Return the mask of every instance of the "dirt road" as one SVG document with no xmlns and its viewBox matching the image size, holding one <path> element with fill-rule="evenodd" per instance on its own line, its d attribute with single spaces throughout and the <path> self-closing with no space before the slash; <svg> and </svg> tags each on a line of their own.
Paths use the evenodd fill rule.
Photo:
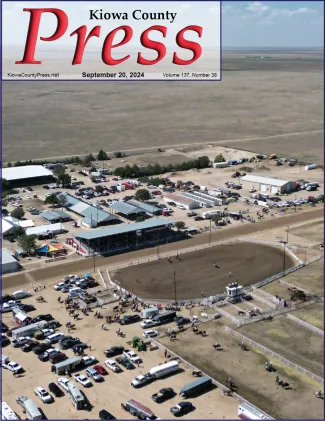
<svg viewBox="0 0 325 421">
<path fill-rule="evenodd" d="M 21 285 L 31 285 L 31 282 L 40 282 L 49 279 L 58 278 L 58 280 L 70 273 L 85 273 L 93 270 L 93 259 L 88 258 L 82 261 L 64 263 L 60 264 L 56 261 L 55 266 L 50 266 L 46 268 L 4 276 L 2 280 L 2 289 L 10 288 Z M 323 208 L 317 208 L 306 212 L 289 215 L 274 219 L 263 221 L 253 224 L 245 224 L 232 228 L 211 233 L 211 241 L 220 241 L 235 237 L 246 235 L 253 235 L 257 232 L 271 230 L 271 229 L 312 220 L 323 217 L 324 213 Z M 156 254 L 156 248 L 151 248 L 151 250 L 145 249 L 106 258 L 96 258 L 96 268 L 118 265 L 123 262 L 134 261 L 147 256 Z M 208 243 L 209 234 L 207 233 L 192 238 L 185 241 L 171 244 L 167 246 L 159 246 L 160 253 L 169 252 Z"/>
</svg>

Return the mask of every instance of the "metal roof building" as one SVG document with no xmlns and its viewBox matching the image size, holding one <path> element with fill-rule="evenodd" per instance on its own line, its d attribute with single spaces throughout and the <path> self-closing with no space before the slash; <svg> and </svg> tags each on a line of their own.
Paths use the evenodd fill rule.
<svg viewBox="0 0 325 421">
<path fill-rule="evenodd" d="M 257 176 L 248 174 L 243 177 L 241 177 L 241 181 L 247 182 L 251 183 L 256 186 L 257 185 L 259 190 L 263 193 L 268 193 L 272 194 L 281 193 L 288 193 L 292 191 L 296 188 L 296 181 L 290 181 L 269 177 Z"/>
<path fill-rule="evenodd" d="M 128 217 L 134 217 L 140 214 L 144 214 L 146 213 L 144 209 L 135 206 L 124 202 L 120 201 L 110 205 L 110 209 L 111 208 L 117 212 Z"/>
<path fill-rule="evenodd" d="M 168 202 L 173 202 L 177 205 L 180 206 L 178 205 L 184 206 L 184 208 L 188 210 L 192 209 L 196 209 L 200 207 L 199 203 L 191 198 L 187 198 L 185 195 L 181 195 L 173 193 L 169 193 L 169 194 L 164 195 L 164 200 Z"/>
<path fill-rule="evenodd" d="M 59 210 L 53 210 L 51 211 L 45 211 L 41 213 L 40 214 L 41 217 L 47 221 L 49 221 L 51 224 L 59 222 L 71 221 L 72 220 L 71 216 L 67 213 L 63 211 Z"/>
<path fill-rule="evenodd" d="M 19 263 L 9 250 L 2 248 L 1 258 L 2 266 L 2 273 L 7 273 L 14 272 L 20 269 L 20 267 Z"/>
<path fill-rule="evenodd" d="M 29 184 L 35 184 L 35 182 L 41 183 L 48 181 L 53 180 L 53 173 L 41 165 L 29 165 L 27 166 L 5 168 L 2 169 L 2 178 L 5 179 L 13 184 L 23 184 L 27 186 Z"/>
<path fill-rule="evenodd" d="M 70 211 L 83 217 L 82 222 L 85 225 L 92 228 L 103 225 L 115 224 L 119 222 L 119 218 L 116 216 L 103 210 L 89 204 L 67 193 L 62 193 L 58 196 L 65 196 L 67 203 L 66 201 L 65 207 Z"/>
<path fill-rule="evenodd" d="M 141 202 L 137 200 L 133 199 L 126 202 L 129 204 L 144 210 L 148 215 L 157 215 L 161 214 L 161 209 L 150 203 L 146 202 Z"/>
<path fill-rule="evenodd" d="M 76 248 L 79 253 L 86 256 L 91 255 L 96 253 L 101 254 L 117 253 L 124 252 L 148 246 L 162 243 L 174 240 L 176 236 L 180 236 L 181 234 L 171 229 L 175 222 L 166 218 L 158 218 L 153 220 L 149 220 L 142 222 L 125 224 L 112 227 L 84 232 L 81 232 L 66 240 L 67 243 Z"/>
</svg>

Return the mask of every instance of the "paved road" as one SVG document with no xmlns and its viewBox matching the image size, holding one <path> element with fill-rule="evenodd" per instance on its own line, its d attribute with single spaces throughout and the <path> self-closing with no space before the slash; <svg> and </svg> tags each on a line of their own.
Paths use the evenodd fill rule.
<svg viewBox="0 0 325 421">
<path fill-rule="evenodd" d="M 2 280 L 3 289 L 24 285 L 30 287 L 32 282 L 43 282 L 46 280 L 57 278 L 58 281 L 68 274 L 93 272 L 93 258 L 84 258 L 86 259 L 70 262 L 56 263 L 55 267 L 50 263 L 50 267 L 34 270 L 22 272 L 15 274 L 4 276 Z M 211 239 L 212 242 L 225 240 L 234 237 L 251 235 L 258 231 L 264 231 L 279 227 L 298 223 L 324 217 L 324 211 L 323 207 L 304 212 L 285 216 L 278 218 L 263 221 L 253 224 L 246 224 L 212 232 Z M 155 255 L 157 251 L 156 247 L 153 247 L 132 252 L 104 258 L 96 258 L 96 269 L 109 266 L 115 266 L 128 261 L 136 261 L 150 255 Z M 209 233 L 202 234 L 181 242 L 172 243 L 168 245 L 159 246 L 160 253 L 183 249 L 208 243 Z"/>
</svg>

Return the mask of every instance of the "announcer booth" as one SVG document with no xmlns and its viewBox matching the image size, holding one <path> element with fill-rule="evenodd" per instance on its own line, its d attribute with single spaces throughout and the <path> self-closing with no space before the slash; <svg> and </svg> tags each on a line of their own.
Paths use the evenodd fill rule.
<svg viewBox="0 0 325 421">
<path fill-rule="evenodd" d="M 72 239 L 68 239 L 69 243 L 79 251 L 81 255 L 90 256 L 97 253 L 102 255 L 119 253 L 164 243 L 177 240 L 181 234 L 171 228 L 175 225 L 175 221 L 169 220 L 165 218 L 156 218 L 158 219 L 136 223 L 120 225 L 114 227 L 80 233 L 75 235 Z"/>
</svg>

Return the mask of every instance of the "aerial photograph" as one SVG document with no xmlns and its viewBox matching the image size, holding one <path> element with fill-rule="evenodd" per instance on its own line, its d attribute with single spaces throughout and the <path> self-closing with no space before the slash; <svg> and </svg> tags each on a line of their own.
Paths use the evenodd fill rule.
<svg viewBox="0 0 325 421">
<path fill-rule="evenodd" d="M 265 420 L 324 420 L 324 1 L 222 1 L 222 81 L 18 81 L 2 80 L 2 270 L 1 322 L 2 336 L 2 420 L 176 420 Z M 192 8 L 191 2 L 184 1 L 183 10 Z"/>
</svg>

